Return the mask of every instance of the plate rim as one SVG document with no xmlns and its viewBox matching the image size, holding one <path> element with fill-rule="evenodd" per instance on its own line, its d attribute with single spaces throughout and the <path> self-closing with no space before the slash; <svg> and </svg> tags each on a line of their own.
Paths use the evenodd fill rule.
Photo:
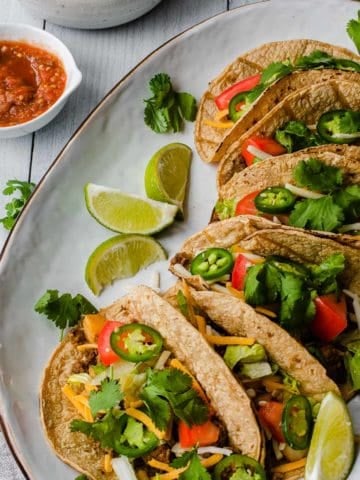
<svg viewBox="0 0 360 480">
<path fill-rule="evenodd" d="M 251 7 L 259 4 L 268 3 L 275 0 L 254 0 L 252 3 L 241 5 L 230 10 L 218 13 L 196 23 L 170 38 L 161 44 L 144 57 L 119 80 L 102 98 L 79 125 L 59 152 L 38 182 L 28 201 L 20 213 L 2 248 L 0 252 L 0 263 L 5 260 L 8 249 L 17 233 L 19 227 L 30 208 L 34 200 L 52 172 L 61 161 L 66 152 L 96 114 L 111 97 L 121 88 L 122 84 L 135 74 L 138 69 L 161 50 L 181 37 L 194 30 L 223 16 L 228 16 L 241 9 Z M 0 404 L 0 425 L 1 431 L 13 457 L 26 480 L 37 480 L 28 472 L 28 468 L 20 450 L 16 445 L 15 439 L 12 439 L 13 434 L 11 426 L 6 422 L 2 412 L 3 408 Z"/>
</svg>

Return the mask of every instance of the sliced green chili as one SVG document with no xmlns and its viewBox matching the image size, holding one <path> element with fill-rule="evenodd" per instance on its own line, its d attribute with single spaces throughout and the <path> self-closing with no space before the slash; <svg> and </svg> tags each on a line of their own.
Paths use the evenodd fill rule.
<svg viewBox="0 0 360 480">
<path fill-rule="evenodd" d="M 317 131 L 321 137 L 330 143 L 341 144 L 348 144 L 360 139 L 360 112 L 349 110 L 333 110 L 323 114 L 318 121 L 317 126 Z"/>
<path fill-rule="evenodd" d="M 306 397 L 299 395 L 290 398 L 285 405 L 282 416 L 282 430 L 286 440 L 290 447 L 296 450 L 301 450 L 305 449 L 309 446 L 311 438 L 313 421 L 312 416 L 312 411 L 310 403 Z"/>
<path fill-rule="evenodd" d="M 161 352 L 163 344 L 163 340 L 160 334 L 155 330 L 145 325 L 138 323 L 133 323 L 124 325 L 114 330 L 110 338 L 110 345 L 114 352 L 122 358 L 127 361 L 136 363 L 149 360 L 157 355 Z"/>
<path fill-rule="evenodd" d="M 239 471 L 247 474 L 246 478 L 256 478 L 260 480 L 266 480 L 266 474 L 264 469 L 261 464 L 252 458 L 245 455 L 233 454 L 221 460 L 216 466 L 214 470 L 214 480 L 223 480 L 231 478 L 235 473 Z"/>
<path fill-rule="evenodd" d="M 232 253 L 225 249 L 219 248 L 209 248 L 196 256 L 193 260 L 191 264 L 190 270 L 193 275 L 199 275 L 206 280 L 214 280 L 219 278 L 226 274 L 230 273 L 232 269 L 234 261 L 233 258 Z"/>
<path fill-rule="evenodd" d="M 284 187 L 278 186 L 270 187 L 263 190 L 256 196 L 254 201 L 257 209 L 262 212 L 267 213 L 273 214 L 289 212 L 295 204 L 296 197 L 291 191 Z"/>
</svg>

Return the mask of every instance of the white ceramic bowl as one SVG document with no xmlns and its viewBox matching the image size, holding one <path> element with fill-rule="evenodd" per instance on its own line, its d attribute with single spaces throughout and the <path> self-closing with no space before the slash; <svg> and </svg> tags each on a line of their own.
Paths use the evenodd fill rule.
<svg viewBox="0 0 360 480">
<path fill-rule="evenodd" d="M 76 28 L 89 29 L 100 29 L 112 27 L 129 22 L 145 14 L 157 5 L 162 0 L 20 0 L 21 4 L 27 8 L 34 15 L 60 25 Z"/>
<path fill-rule="evenodd" d="M 17 125 L 6 127 L 0 127 L 0 139 L 19 137 L 33 132 L 43 127 L 47 124 L 61 111 L 72 92 L 78 87 L 81 81 L 82 77 L 81 73 L 77 67 L 73 57 L 67 47 L 58 39 L 50 33 L 34 27 L 22 24 L 0 24 L 0 40 L 19 41 L 24 41 L 38 47 L 42 48 L 55 54 L 62 61 L 67 77 L 65 88 L 62 94 L 54 104 L 47 110 L 38 116 L 31 120 Z"/>
</svg>

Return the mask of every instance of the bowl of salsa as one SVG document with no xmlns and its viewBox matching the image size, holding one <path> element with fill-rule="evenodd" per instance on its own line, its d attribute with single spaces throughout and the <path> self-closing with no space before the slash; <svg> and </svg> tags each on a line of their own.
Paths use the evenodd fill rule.
<svg viewBox="0 0 360 480">
<path fill-rule="evenodd" d="M 0 24 L 0 138 L 8 138 L 22 136 L 40 129 L 52 120 L 62 109 L 72 92 L 79 86 L 82 76 L 69 50 L 60 40 L 47 32 L 28 25 L 14 24 Z"/>
</svg>

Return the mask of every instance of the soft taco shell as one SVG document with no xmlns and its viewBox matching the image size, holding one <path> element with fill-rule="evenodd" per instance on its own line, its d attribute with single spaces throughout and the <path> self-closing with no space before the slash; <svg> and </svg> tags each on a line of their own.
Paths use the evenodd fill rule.
<svg viewBox="0 0 360 480">
<path fill-rule="evenodd" d="M 205 162 L 219 161 L 220 157 L 216 150 L 229 133 L 230 129 L 218 129 L 205 124 L 204 119 L 213 120 L 215 115 L 218 111 L 213 98 L 233 84 L 243 79 L 261 72 L 271 63 L 289 60 L 293 62 L 298 58 L 304 55 L 308 55 L 317 49 L 336 57 L 360 61 L 360 57 L 347 49 L 314 40 L 291 40 L 289 41 L 272 42 L 260 46 L 239 57 L 221 72 L 210 84 L 208 89 L 204 94 L 200 102 L 195 129 L 195 140 L 198 153 Z M 331 79 L 336 75 L 349 74 L 355 78 L 351 72 L 333 71 L 329 73 L 324 70 L 318 71 L 312 70 L 300 75 L 298 79 L 283 82 L 282 86 L 275 90 L 280 99 L 298 88 Z M 268 101 L 264 101 L 264 105 L 270 109 L 276 99 L 272 96 Z"/>
<path fill-rule="evenodd" d="M 82 371 L 82 367 L 88 364 L 89 351 L 82 352 L 78 350 L 80 331 L 75 331 L 68 334 L 54 352 L 45 370 L 40 393 L 40 408 L 42 421 L 48 440 L 60 459 L 93 480 L 117 480 L 115 473 L 103 473 L 103 459 L 106 452 L 93 440 L 80 433 L 70 431 L 70 423 L 74 420 L 79 418 L 79 413 L 71 403 L 66 400 L 62 392 L 62 387 L 67 383 L 67 379 L 72 373 Z"/>
<path fill-rule="evenodd" d="M 293 172 L 296 166 L 302 161 L 312 158 L 318 159 L 328 165 L 340 168 L 344 175 L 344 184 L 349 185 L 360 184 L 360 147 L 356 146 L 340 145 L 328 145 L 324 146 L 314 147 L 289 154 L 282 155 L 278 158 L 275 157 L 262 162 L 256 163 L 245 169 L 235 173 L 229 182 L 223 187 L 221 200 L 235 198 L 239 200 L 250 193 L 270 187 L 287 183 L 294 183 L 293 178 Z"/>
<path fill-rule="evenodd" d="M 260 430 L 251 407 L 250 401 L 245 391 L 236 381 L 222 360 L 199 333 L 180 313 L 148 287 L 142 286 L 133 289 L 130 294 L 100 312 L 108 319 L 129 323 L 136 321 L 143 323 L 159 331 L 165 340 L 166 348 L 173 352 L 180 361 L 184 364 L 200 383 L 211 403 L 216 413 L 226 426 L 230 442 L 235 449 L 258 460 L 260 459 L 262 447 Z"/>
<path fill-rule="evenodd" d="M 179 253 L 171 260 L 170 271 L 180 278 L 186 276 L 177 268 L 177 264 L 187 266 L 197 253 L 211 247 L 229 248 L 236 244 L 248 251 L 264 256 L 271 255 L 280 255 L 301 263 L 320 263 L 331 254 L 340 252 L 344 254 L 346 262 L 346 266 L 341 278 L 344 285 L 354 293 L 360 295 L 360 257 L 358 248 L 340 243 L 336 240 L 340 236 L 327 234 L 323 236 L 313 234 L 289 227 L 279 227 L 274 223 L 260 217 L 252 216 L 239 216 L 208 225 L 205 229 L 189 238 L 183 245 Z M 196 288 L 209 288 L 208 284 L 198 276 L 185 279 Z"/>
<path fill-rule="evenodd" d="M 343 109 L 360 110 L 360 82 L 338 81 L 330 81 L 324 84 L 319 84 L 304 88 L 288 96 L 268 113 L 251 128 L 244 133 L 241 137 L 234 133 L 229 138 L 229 146 L 225 152 L 223 152 L 222 159 L 217 172 L 217 183 L 219 196 L 222 197 L 225 190 L 226 192 L 226 185 L 236 173 L 244 169 L 246 165 L 240 153 L 242 145 L 247 139 L 255 135 L 273 137 L 275 131 L 289 121 L 294 120 L 302 121 L 309 126 L 314 126 L 322 114 L 330 110 Z"/>
</svg>

